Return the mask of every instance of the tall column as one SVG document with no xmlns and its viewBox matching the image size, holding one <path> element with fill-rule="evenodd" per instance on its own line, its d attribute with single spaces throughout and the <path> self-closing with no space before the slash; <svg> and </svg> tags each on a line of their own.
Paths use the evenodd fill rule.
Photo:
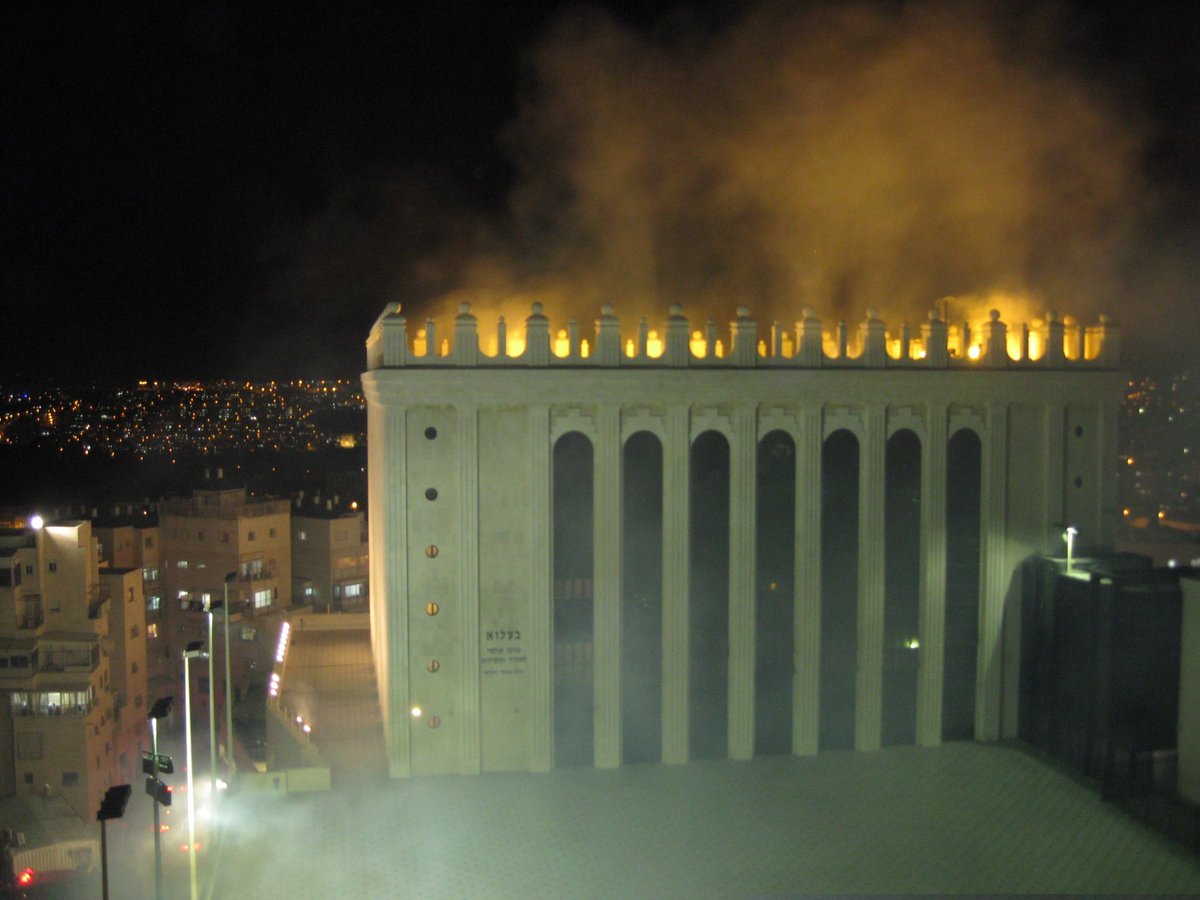
<svg viewBox="0 0 1200 900">
<path fill-rule="evenodd" d="M 1043 532 L 1039 549 L 1042 553 L 1061 553 L 1061 535 L 1066 514 L 1064 501 L 1065 463 L 1065 447 L 1066 409 L 1061 403 L 1052 401 L 1047 403 L 1045 414 L 1045 502 L 1043 518 Z"/>
<path fill-rule="evenodd" d="M 531 731 L 530 768 L 534 771 L 549 771 L 553 765 L 553 663 L 554 655 L 551 588 L 552 584 L 551 522 L 552 506 L 551 442 L 549 407 L 538 405 L 529 408 L 530 562 L 530 626 L 529 679 L 531 694 Z"/>
<path fill-rule="evenodd" d="M 856 678 L 855 748 L 861 750 L 878 749 L 881 745 L 883 632 L 884 628 L 884 538 L 885 408 L 881 405 L 869 405 L 865 412 L 860 464 L 858 594 L 858 667 Z"/>
<path fill-rule="evenodd" d="M 478 494 L 479 469 L 478 436 L 478 409 L 472 404 L 459 408 L 459 437 L 460 531 L 462 551 L 459 585 L 460 589 L 459 604 L 460 610 L 459 657 L 462 670 L 460 702 L 461 731 L 460 770 L 461 774 L 477 774 L 481 768 L 480 724 L 479 609 L 479 517 Z"/>
<path fill-rule="evenodd" d="M 920 533 L 919 660 L 917 694 L 917 743 L 921 746 L 935 746 L 941 742 L 945 640 L 947 543 L 946 534 L 947 474 L 947 407 L 941 403 L 927 403 L 925 437 L 922 449 Z"/>
<path fill-rule="evenodd" d="M 408 591 L 408 560 L 406 484 L 407 455 L 405 410 L 396 406 L 397 400 L 388 400 L 384 413 L 386 438 L 380 445 L 380 452 L 386 454 L 383 468 L 384 517 L 387 524 L 383 552 L 388 590 L 378 599 L 386 604 L 386 644 L 387 660 L 384 676 L 389 718 L 387 737 L 390 777 L 406 777 L 411 774 L 408 647 L 409 602 Z"/>
<path fill-rule="evenodd" d="M 1007 406 L 1001 401 L 988 401 L 986 409 L 985 434 L 983 444 L 981 514 L 981 580 L 979 644 L 976 704 L 976 735 L 979 740 L 996 740 L 1000 737 L 1003 666 L 1002 634 L 1004 603 L 1009 572 L 1005 559 L 1005 520 L 1006 506 L 1005 487 L 1007 463 Z"/>
<path fill-rule="evenodd" d="M 683 406 L 669 408 L 666 413 L 663 453 L 663 611 L 662 654 L 663 662 L 662 733 L 663 763 L 686 764 L 689 754 L 688 700 L 689 628 L 689 481 L 690 435 L 689 408 Z"/>
<path fill-rule="evenodd" d="M 731 759 L 749 760 L 754 756 L 755 620 L 755 578 L 756 570 L 757 428 L 756 411 L 753 406 L 740 406 L 733 412 L 730 464 L 730 540 L 729 663 L 728 682 L 729 704 L 728 727 L 728 754 Z"/>
<path fill-rule="evenodd" d="M 795 436 L 796 486 L 795 506 L 793 684 L 793 754 L 814 754 L 818 751 L 821 602 L 821 483 L 822 411 L 820 405 L 807 405 L 800 411 L 798 431 Z"/>
<path fill-rule="evenodd" d="M 595 472 L 594 487 L 594 697 L 594 757 L 596 767 L 609 768 L 620 766 L 622 756 L 621 711 L 621 499 L 622 495 L 620 415 L 618 407 L 600 407 L 596 416 Z"/>
</svg>

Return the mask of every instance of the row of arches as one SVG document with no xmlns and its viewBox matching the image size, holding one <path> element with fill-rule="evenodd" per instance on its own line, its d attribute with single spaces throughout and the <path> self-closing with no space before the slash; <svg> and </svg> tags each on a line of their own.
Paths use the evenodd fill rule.
<svg viewBox="0 0 1200 900">
<path fill-rule="evenodd" d="M 795 596 L 798 578 L 821 578 L 819 750 L 854 747 L 861 469 L 859 439 L 849 430 L 837 430 L 824 440 L 821 450 L 820 575 L 796 570 L 797 449 L 793 438 L 783 430 L 767 433 L 757 444 L 755 499 L 755 593 L 754 754 L 764 755 L 792 752 Z M 663 447 L 657 435 L 643 430 L 624 441 L 621 462 L 621 700 L 622 762 L 658 762 L 662 759 L 663 649 Z M 688 754 L 691 759 L 722 758 L 727 755 L 731 496 L 729 441 L 718 431 L 705 431 L 691 441 L 688 478 Z M 594 743 L 593 605 L 595 472 L 592 442 L 581 432 L 566 432 L 553 447 L 554 706 L 556 766 L 592 765 Z M 886 443 L 884 482 L 884 629 L 882 742 L 888 746 L 916 742 L 917 676 L 921 647 L 919 608 L 922 541 L 922 445 L 915 431 L 896 431 Z M 981 443 L 974 431 L 963 429 L 950 436 L 946 449 L 946 590 L 942 720 L 942 739 L 970 739 L 974 732 L 980 545 Z"/>
</svg>

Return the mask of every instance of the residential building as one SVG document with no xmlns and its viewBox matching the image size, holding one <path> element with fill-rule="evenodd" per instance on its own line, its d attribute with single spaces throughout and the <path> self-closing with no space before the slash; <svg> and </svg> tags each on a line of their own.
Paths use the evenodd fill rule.
<svg viewBox="0 0 1200 900">
<path fill-rule="evenodd" d="M 332 499 L 321 505 L 306 506 L 298 500 L 292 514 L 292 545 L 293 596 L 297 601 L 319 612 L 366 611 L 369 603 L 367 534 L 364 513 L 356 509 L 336 508 Z"/>
<path fill-rule="evenodd" d="M 0 532 L 0 794 L 61 795 L 79 817 L 91 821 L 107 788 L 121 782 L 117 722 L 119 698 L 112 671 L 113 647 L 122 642 L 112 639 L 110 591 L 118 582 L 124 590 L 128 582 L 100 578 L 98 546 L 89 521 L 67 520 L 44 523 L 37 516 Z M 126 648 L 120 649 L 123 661 L 131 658 Z"/>
<path fill-rule="evenodd" d="M 208 639 L 205 606 L 230 603 L 230 674 L 235 700 L 265 681 L 278 621 L 292 603 L 292 577 L 290 505 L 288 501 L 250 496 L 244 487 L 227 484 L 220 469 L 189 497 L 169 498 L 159 503 L 160 572 L 163 600 L 156 634 L 169 658 L 177 663 L 187 643 Z M 223 613 L 214 613 L 215 663 L 219 685 L 224 683 Z M 210 701 L 207 673 L 198 676 L 193 701 L 202 708 Z M 182 671 L 175 671 L 176 694 L 182 694 Z"/>
</svg>

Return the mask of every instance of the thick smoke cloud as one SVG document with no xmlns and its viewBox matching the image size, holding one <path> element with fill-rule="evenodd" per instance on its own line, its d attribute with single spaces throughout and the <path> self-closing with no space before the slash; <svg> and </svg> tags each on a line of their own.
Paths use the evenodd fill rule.
<svg viewBox="0 0 1200 900">
<path fill-rule="evenodd" d="M 499 138 L 517 173 L 501 212 L 476 210 L 430 171 L 363 175 L 332 193 L 323 212 L 283 234 L 270 249 L 276 292 L 306 316 L 353 324 L 355 344 L 386 301 L 400 300 L 412 321 L 434 314 L 443 322 L 467 299 L 479 315 L 486 349 L 498 313 L 518 330 L 533 301 L 542 301 L 556 328 L 575 315 L 585 337 L 602 303 L 612 303 L 628 331 L 639 315 L 656 325 L 676 302 L 693 321 L 728 322 L 739 304 L 787 326 L 811 305 L 826 322 L 856 322 L 874 305 L 891 325 L 920 322 L 941 301 L 953 320 L 979 321 L 995 305 L 1011 323 L 1032 320 L 1049 307 L 1091 321 L 1109 311 L 1130 330 L 1162 334 L 1181 311 L 1189 273 L 1200 275 L 1194 259 L 1162 267 L 1163 252 L 1145 225 L 1155 214 L 1143 163 L 1153 135 L 1125 88 L 1106 73 L 1084 72 L 1095 60 L 1076 12 L 1045 4 L 898 2 L 796 4 L 766 1 L 712 27 L 679 12 L 648 32 L 627 27 L 599 8 L 575 7 L 558 16 L 528 53 L 516 116 Z"/>
<path fill-rule="evenodd" d="M 1090 314 L 1116 305 L 1117 265 L 1140 215 L 1140 130 L 1104 99 L 1099 86 L 1057 64 L 1045 16 L 1035 28 L 1015 28 L 984 5 L 923 4 L 818 6 L 798 11 L 795 4 L 767 4 L 715 34 L 679 29 L 647 39 L 591 8 L 563 16 L 530 59 L 530 85 L 508 139 L 523 174 L 511 209 L 524 246 L 537 248 L 541 270 L 556 277 L 568 308 L 595 309 L 603 301 L 661 316 L 670 302 L 721 321 L 743 302 L 760 315 L 794 321 L 808 304 L 826 316 L 853 319 L 875 305 L 888 317 L 921 317 L 938 298 L 1007 294 Z"/>
</svg>

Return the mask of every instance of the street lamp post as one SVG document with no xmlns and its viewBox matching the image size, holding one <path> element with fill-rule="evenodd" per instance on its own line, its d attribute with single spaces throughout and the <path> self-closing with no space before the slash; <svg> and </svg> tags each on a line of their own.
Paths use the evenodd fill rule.
<svg viewBox="0 0 1200 900">
<path fill-rule="evenodd" d="M 173 697 L 161 698 L 155 702 L 148 715 L 151 732 L 152 751 L 154 759 L 156 772 L 158 767 L 158 741 L 157 728 L 158 720 L 167 716 Z M 161 900 L 163 895 L 162 874 L 161 841 L 159 814 L 159 801 L 155 798 L 153 804 L 155 857 L 155 893 L 157 900 Z"/>
<path fill-rule="evenodd" d="M 206 600 L 204 606 L 207 622 L 207 645 L 210 649 L 208 655 L 208 701 L 209 723 L 210 763 L 210 813 L 214 818 L 217 801 L 217 793 L 216 782 L 217 777 L 216 756 L 216 721 L 215 717 L 216 691 L 214 675 L 214 655 L 211 651 L 213 644 L 214 608 L 221 605 L 221 601 L 214 602 Z"/>
<path fill-rule="evenodd" d="M 231 694 L 232 690 L 229 633 L 230 617 L 231 611 L 229 601 L 229 586 L 232 581 L 237 578 L 237 572 L 230 572 L 224 578 L 224 646 L 225 680 L 226 736 L 226 753 L 227 765 L 230 775 L 236 770 L 233 748 L 232 711 L 232 703 Z"/>
<path fill-rule="evenodd" d="M 192 659 L 209 657 L 208 652 L 204 650 L 204 643 L 199 641 L 189 643 L 183 653 L 184 669 L 185 732 L 187 772 L 187 801 L 189 844 L 190 897 L 194 900 L 198 899 L 198 891 L 195 846 L 195 809 L 190 696 L 190 675 L 189 664 Z"/>
</svg>

